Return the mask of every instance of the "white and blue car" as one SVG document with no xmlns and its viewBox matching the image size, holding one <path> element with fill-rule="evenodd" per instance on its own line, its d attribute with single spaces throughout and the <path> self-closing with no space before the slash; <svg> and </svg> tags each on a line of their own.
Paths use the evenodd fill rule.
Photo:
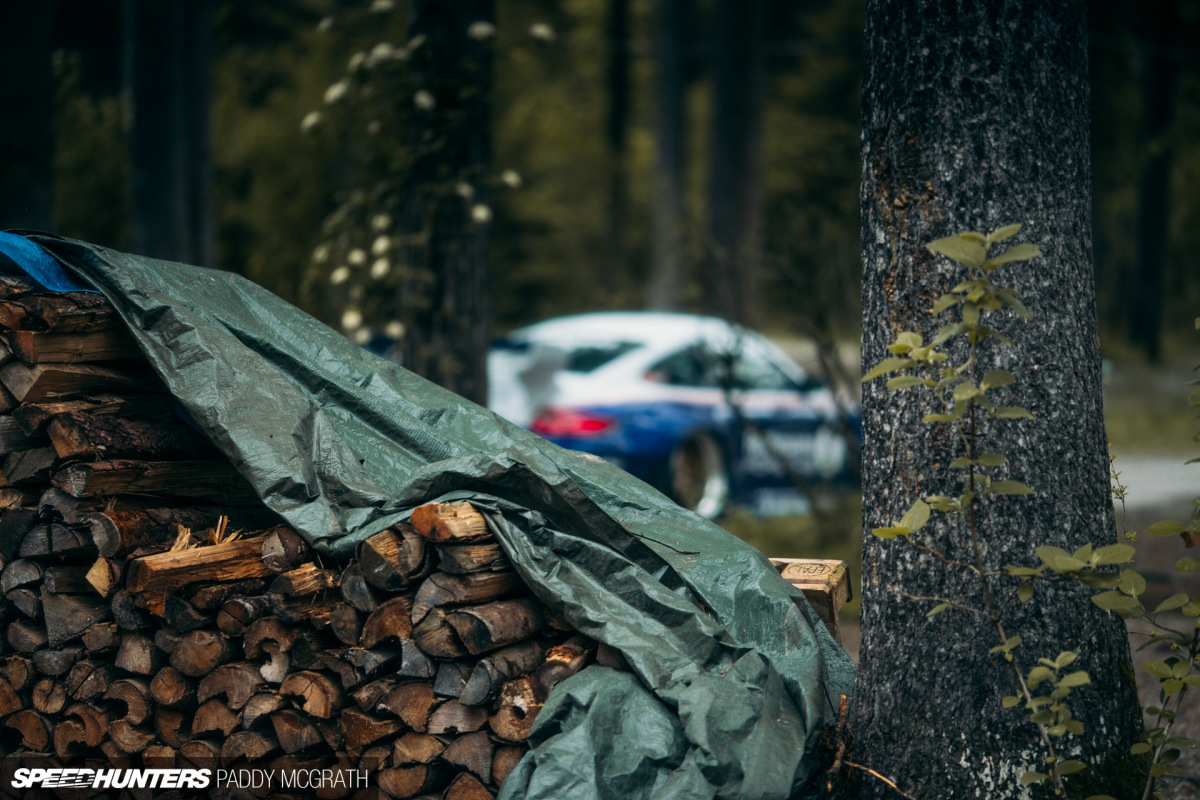
<svg viewBox="0 0 1200 800">
<path fill-rule="evenodd" d="M 645 312 L 605 312 L 561 317 L 525 327 L 496 342 L 489 355 L 490 405 L 495 412 L 567 448 L 595 454 L 628 471 L 705 517 L 717 518 L 735 504 L 762 516 L 808 512 L 816 493 L 856 487 L 861 422 L 857 406 L 840 409 L 830 389 L 812 378 L 765 337 L 715 318 L 684 314 Z"/>
</svg>

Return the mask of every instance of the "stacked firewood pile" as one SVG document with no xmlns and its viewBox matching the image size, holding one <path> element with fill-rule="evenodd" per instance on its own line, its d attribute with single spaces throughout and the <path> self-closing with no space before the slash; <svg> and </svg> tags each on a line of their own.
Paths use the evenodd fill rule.
<svg viewBox="0 0 1200 800">
<path fill-rule="evenodd" d="M 0 488 L 0 585 L 8 654 L 0 663 L 0 742 L 10 771 L 31 753 L 68 763 L 264 766 L 281 757 L 298 764 L 370 769 L 373 785 L 360 796 L 402 798 L 433 794 L 452 800 L 490 797 L 523 755 L 529 730 L 551 688 L 593 661 L 619 667 L 620 656 L 571 631 L 528 592 L 478 512 L 467 503 L 419 507 L 410 520 L 366 539 L 352 564 L 319 558 L 263 505 L 211 444 L 174 414 L 167 396 L 112 309 L 98 294 L 39 292 L 13 278 L 0 279 L 0 336 L 8 348 L 0 372 L 0 446 L 5 487 Z M 354 792 L 327 787 L 320 796 L 348 796 Z"/>
</svg>

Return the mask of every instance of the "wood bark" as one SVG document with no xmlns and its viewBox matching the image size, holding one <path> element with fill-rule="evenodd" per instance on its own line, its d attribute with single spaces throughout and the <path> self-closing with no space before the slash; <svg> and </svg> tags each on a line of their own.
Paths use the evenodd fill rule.
<svg viewBox="0 0 1200 800">
<path fill-rule="evenodd" d="M 1000 402 L 1027 407 L 1035 422 L 997 421 L 981 429 L 981 451 L 1001 452 L 1008 459 L 1007 477 L 1022 480 L 1038 494 L 981 503 L 977 519 L 988 571 L 999 572 L 1006 564 L 1035 565 L 1034 547 L 1051 544 L 1067 550 L 1115 542 L 1103 421 L 1089 214 L 1087 27 L 1083 1 L 1048 6 L 1012 0 L 968 7 L 925 1 L 910 3 L 868 3 L 862 120 L 863 364 L 878 364 L 899 332 L 910 329 L 930 340 L 942 323 L 927 314 L 934 300 L 966 277 L 956 266 L 926 250 L 926 243 L 967 230 L 987 232 L 1015 222 L 1026 226 L 1015 240 L 1039 245 L 1043 258 L 1002 268 L 992 279 L 1020 290 L 1034 318 L 1028 323 L 1006 313 L 990 323 L 1016 343 L 1013 350 L 987 347 L 981 355 L 987 366 L 1010 370 L 1017 380 Z M 863 455 L 864 549 L 860 667 L 851 717 L 856 760 L 895 781 L 902 791 L 930 797 L 1021 797 L 1020 773 L 1043 766 L 1044 750 L 1018 710 L 1002 709 L 1000 700 L 1017 686 L 1002 657 L 988 652 L 999 643 L 994 628 L 956 610 L 928 619 L 929 605 L 903 596 L 959 598 L 971 605 L 980 604 L 978 579 L 895 542 L 876 539 L 869 529 L 893 524 L 922 495 L 958 495 L 957 476 L 946 467 L 959 454 L 954 440 L 921 420 L 935 408 L 916 392 L 887 392 L 880 380 L 864 385 Z M 1071 711 L 1083 722 L 1082 759 L 1095 762 L 1126 753 L 1140 728 L 1136 699 L 1126 678 L 1131 662 L 1122 621 L 1094 606 L 1085 587 L 1054 585 L 1026 604 L 1013 604 L 1005 629 L 1024 638 L 1015 663 L 1026 673 L 1040 658 L 1075 649 L 1094 684 L 1071 695 Z M 923 540 L 952 559 L 971 560 L 965 534 L 935 515 Z M 862 797 L 895 796 L 882 782 L 862 779 Z"/>
</svg>

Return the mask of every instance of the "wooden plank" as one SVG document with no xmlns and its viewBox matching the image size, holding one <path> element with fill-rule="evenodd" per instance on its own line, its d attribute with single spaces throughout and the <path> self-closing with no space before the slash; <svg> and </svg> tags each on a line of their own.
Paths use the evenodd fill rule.
<svg viewBox="0 0 1200 800">
<path fill-rule="evenodd" d="M 836 641 L 841 642 L 838 621 L 838 611 L 851 598 L 848 566 L 845 561 L 812 559 L 775 558 L 770 561 L 784 579 L 803 592 Z"/>
<path fill-rule="evenodd" d="M 26 365 L 17 360 L 0 367 L 0 381 L 18 402 L 34 403 L 61 399 L 73 396 L 112 392 L 112 393 L 157 391 L 162 389 L 156 378 L 92 365 L 49 364 Z"/>
<path fill-rule="evenodd" d="M 10 331 L 4 335 L 11 352 L 25 364 L 34 364 L 54 362 L 75 364 L 91 362 L 142 359 L 143 355 L 135 340 L 124 327 L 109 327 L 88 331 L 68 332 Z"/>
<path fill-rule="evenodd" d="M 172 552 L 162 553 L 130 560 L 125 588 L 131 593 L 173 588 L 201 581 L 237 581 L 271 575 L 271 571 L 261 560 L 262 538 L 254 538 Z"/>
</svg>

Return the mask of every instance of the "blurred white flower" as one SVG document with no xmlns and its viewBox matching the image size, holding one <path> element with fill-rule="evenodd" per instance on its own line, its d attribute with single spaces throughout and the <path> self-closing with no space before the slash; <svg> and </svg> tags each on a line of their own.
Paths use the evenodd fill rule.
<svg viewBox="0 0 1200 800">
<path fill-rule="evenodd" d="M 341 317 L 341 324 L 344 330 L 351 331 L 355 330 L 361 327 L 363 322 L 363 317 L 361 312 L 356 309 L 352 308 L 346 310 Z"/>
<path fill-rule="evenodd" d="M 360 328 L 354 332 L 353 340 L 361 346 L 364 346 L 371 340 L 372 336 L 370 329 L 366 328 Z"/>
<path fill-rule="evenodd" d="M 345 282 L 349 279 L 351 272 L 347 266 L 340 266 L 333 271 L 330 276 L 330 282 L 336 286 Z"/>
<path fill-rule="evenodd" d="M 424 110 L 430 110 L 435 107 L 436 101 L 433 94 L 426 90 L 418 90 L 414 96 L 414 103 L 417 108 Z"/>
<path fill-rule="evenodd" d="M 312 258 L 315 263 L 325 263 L 328 259 L 330 250 L 327 244 L 321 244 L 315 248 L 312 254 Z"/>
<path fill-rule="evenodd" d="M 532 25 L 529 30 L 530 35 L 537 40 L 547 42 L 553 41 L 556 37 L 555 32 L 551 26 L 545 23 L 540 22 Z"/>
<path fill-rule="evenodd" d="M 326 33 L 331 29 L 334 23 L 334 18 L 331 16 L 326 16 L 319 21 L 316 30 L 320 33 Z"/>
<path fill-rule="evenodd" d="M 379 280 L 385 278 L 388 274 L 390 270 L 390 261 L 386 258 L 380 258 L 372 263 L 370 270 L 370 276 L 374 279 Z"/>
<path fill-rule="evenodd" d="M 355 248 L 349 252 L 347 259 L 351 265 L 358 266 L 365 264 L 367 259 L 367 254 L 362 248 Z"/>
<path fill-rule="evenodd" d="M 464 181 L 456 184 L 456 193 L 460 196 L 466 199 L 469 199 L 475 195 L 474 187 Z"/>
<path fill-rule="evenodd" d="M 426 42 L 427 38 L 424 34 L 420 34 L 410 39 L 406 47 L 407 51 L 410 53 L 418 49 Z"/>
<path fill-rule="evenodd" d="M 476 204 L 471 209 L 471 217 L 473 221 L 479 224 L 484 224 L 489 222 L 492 218 L 492 210 L 488 206 L 481 204 Z"/>
<path fill-rule="evenodd" d="M 380 213 L 373 216 L 371 220 L 371 226 L 376 231 L 383 231 L 390 228 L 392 221 L 390 215 L 384 213 Z"/>
<path fill-rule="evenodd" d="M 393 321 L 388 322 L 384 330 L 386 334 L 394 339 L 399 339 L 403 337 L 405 330 L 405 326 L 401 322 L 393 320 Z"/>
<path fill-rule="evenodd" d="M 348 93 L 349 87 L 349 82 L 343 79 L 329 86 L 325 92 L 324 97 L 325 104 L 331 104 L 335 103 L 341 99 Z"/>
<path fill-rule="evenodd" d="M 385 13 L 394 10 L 395 6 L 394 0 L 373 0 L 368 10 L 371 13 Z"/>
<path fill-rule="evenodd" d="M 367 54 L 360 50 L 352 55 L 348 63 L 348 72 L 354 72 L 364 65 L 367 59 Z"/>
<path fill-rule="evenodd" d="M 383 235 L 376 237 L 372 245 L 372 254 L 376 256 L 381 256 L 387 253 L 391 246 L 390 237 Z"/>
<path fill-rule="evenodd" d="M 502 183 L 509 188 L 519 188 L 522 184 L 523 180 L 519 173 L 512 169 L 503 171 L 500 177 Z"/>
<path fill-rule="evenodd" d="M 320 123 L 322 118 L 320 113 L 317 111 L 310 111 L 303 119 L 300 126 L 302 132 L 308 133 Z"/>
<path fill-rule="evenodd" d="M 482 20 L 471 23 L 468 28 L 467 35 L 472 38 L 479 41 L 483 41 L 494 36 L 496 29 L 495 25 L 487 21 Z"/>
</svg>

